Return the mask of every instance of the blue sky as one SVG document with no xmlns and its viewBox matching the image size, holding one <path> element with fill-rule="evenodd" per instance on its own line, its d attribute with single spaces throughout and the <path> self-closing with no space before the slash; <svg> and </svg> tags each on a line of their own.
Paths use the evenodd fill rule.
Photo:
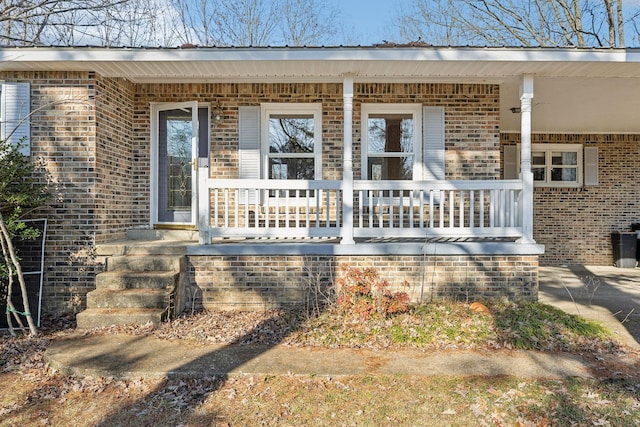
<svg viewBox="0 0 640 427">
<path fill-rule="evenodd" d="M 406 0 L 336 0 L 335 5 L 341 11 L 347 34 L 350 40 L 357 44 L 370 45 L 374 43 L 380 43 L 384 39 L 393 38 L 391 35 L 393 30 L 390 28 L 392 20 L 396 13 L 396 9 L 400 3 L 409 4 L 410 2 Z"/>
</svg>

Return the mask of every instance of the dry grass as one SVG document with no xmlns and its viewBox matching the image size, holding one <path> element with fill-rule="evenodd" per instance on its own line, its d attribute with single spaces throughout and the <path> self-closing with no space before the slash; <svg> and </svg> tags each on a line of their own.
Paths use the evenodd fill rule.
<svg viewBox="0 0 640 427">
<path fill-rule="evenodd" d="M 423 378 L 378 376 L 320 377 L 290 375 L 222 377 L 164 381 L 66 377 L 51 371 L 43 361 L 42 355 L 49 342 L 69 333 L 68 325 L 58 325 L 38 338 L 0 338 L 0 426 L 44 425 L 65 426 L 177 426 L 316 425 L 429 426 L 508 425 L 531 426 L 580 425 L 635 426 L 640 416 L 640 381 L 636 372 L 616 372 L 616 379 L 598 380 L 567 379 L 562 381 L 485 377 L 460 378 L 447 376 Z M 390 319 L 373 318 L 358 325 L 347 317 L 337 317 L 330 312 L 311 319 L 285 312 L 255 313 L 212 313 L 186 317 L 157 329 L 134 327 L 96 331 L 92 333 L 122 333 L 153 334 L 162 339 L 183 340 L 192 345 L 214 342 L 233 342 L 238 344 L 286 342 L 292 345 L 327 344 L 338 346 L 376 346 L 389 349 L 406 346 L 425 348 L 469 348 L 504 347 L 522 340 L 526 332 L 536 345 L 568 351 L 588 351 L 594 358 L 609 359 L 626 350 L 574 320 L 537 306 L 513 312 L 511 307 L 492 307 L 491 317 L 472 312 L 463 304 L 428 306 Z M 430 332 L 420 339 L 418 329 L 428 327 Z"/>
</svg>

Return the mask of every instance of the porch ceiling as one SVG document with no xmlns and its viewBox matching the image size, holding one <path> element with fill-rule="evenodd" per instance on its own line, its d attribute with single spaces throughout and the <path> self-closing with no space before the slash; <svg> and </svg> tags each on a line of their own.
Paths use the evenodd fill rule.
<svg viewBox="0 0 640 427">
<path fill-rule="evenodd" d="M 501 131 L 519 132 L 519 115 L 510 113 L 510 108 L 519 106 L 519 82 L 522 75 L 533 74 L 536 82 L 533 116 L 533 132 L 625 132 L 640 133 L 640 122 L 636 115 L 640 108 L 640 49 L 514 48 L 438 47 L 319 47 L 297 48 L 280 47 L 244 48 L 166 48 L 30 47 L 26 48 L 9 47 L 0 49 L 0 71 L 93 71 L 107 77 L 123 77 L 135 83 L 174 82 L 342 82 L 344 75 L 352 75 L 355 82 L 488 82 L 501 84 Z"/>
</svg>

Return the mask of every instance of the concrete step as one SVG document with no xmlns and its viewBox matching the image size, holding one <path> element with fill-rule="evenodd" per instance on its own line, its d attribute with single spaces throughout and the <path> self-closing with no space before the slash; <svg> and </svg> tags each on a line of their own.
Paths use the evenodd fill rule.
<svg viewBox="0 0 640 427">
<path fill-rule="evenodd" d="M 100 327 L 107 327 L 113 325 L 119 325 L 132 324 L 143 325 L 149 322 L 158 325 L 167 318 L 168 309 L 102 309 L 92 308 L 79 313 L 76 318 L 78 329 L 90 329 Z"/>
<path fill-rule="evenodd" d="M 108 257 L 122 255 L 185 255 L 189 246 L 195 246 L 199 243 L 196 241 L 178 241 L 156 240 L 145 241 L 141 240 L 127 240 L 125 241 L 116 241 L 96 244 L 96 255 Z"/>
<path fill-rule="evenodd" d="M 155 240 L 192 241 L 197 242 L 199 237 L 199 232 L 196 230 L 161 230 L 163 229 L 145 230 L 140 229 L 138 230 L 127 230 L 127 238 L 133 240 Z"/>
<path fill-rule="evenodd" d="M 161 308 L 165 309 L 169 306 L 170 292 L 163 289 L 97 289 L 87 293 L 87 308 Z"/>
<path fill-rule="evenodd" d="M 111 257 L 106 260 L 106 271 L 174 271 L 176 272 L 185 271 L 184 266 L 186 261 L 184 256 L 161 255 L 135 256 L 127 255 L 129 256 L 117 256 Z"/>
<path fill-rule="evenodd" d="M 180 273 L 172 271 L 108 271 L 96 275 L 96 289 L 161 289 L 172 290 L 177 286 Z"/>
</svg>

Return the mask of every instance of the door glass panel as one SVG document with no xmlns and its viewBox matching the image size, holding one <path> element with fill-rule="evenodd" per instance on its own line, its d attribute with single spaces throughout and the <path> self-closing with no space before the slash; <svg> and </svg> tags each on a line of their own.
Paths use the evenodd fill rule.
<svg viewBox="0 0 640 427">
<path fill-rule="evenodd" d="M 189 109 L 178 109 L 174 110 L 159 111 L 159 150 L 158 167 L 159 177 L 158 218 L 159 222 L 180 222 L 189 223 L 192 219 L 191 213 L 192 201 L 192 175 L 193 171 L 192 158 L 192 115 Z"/>
</svg>

